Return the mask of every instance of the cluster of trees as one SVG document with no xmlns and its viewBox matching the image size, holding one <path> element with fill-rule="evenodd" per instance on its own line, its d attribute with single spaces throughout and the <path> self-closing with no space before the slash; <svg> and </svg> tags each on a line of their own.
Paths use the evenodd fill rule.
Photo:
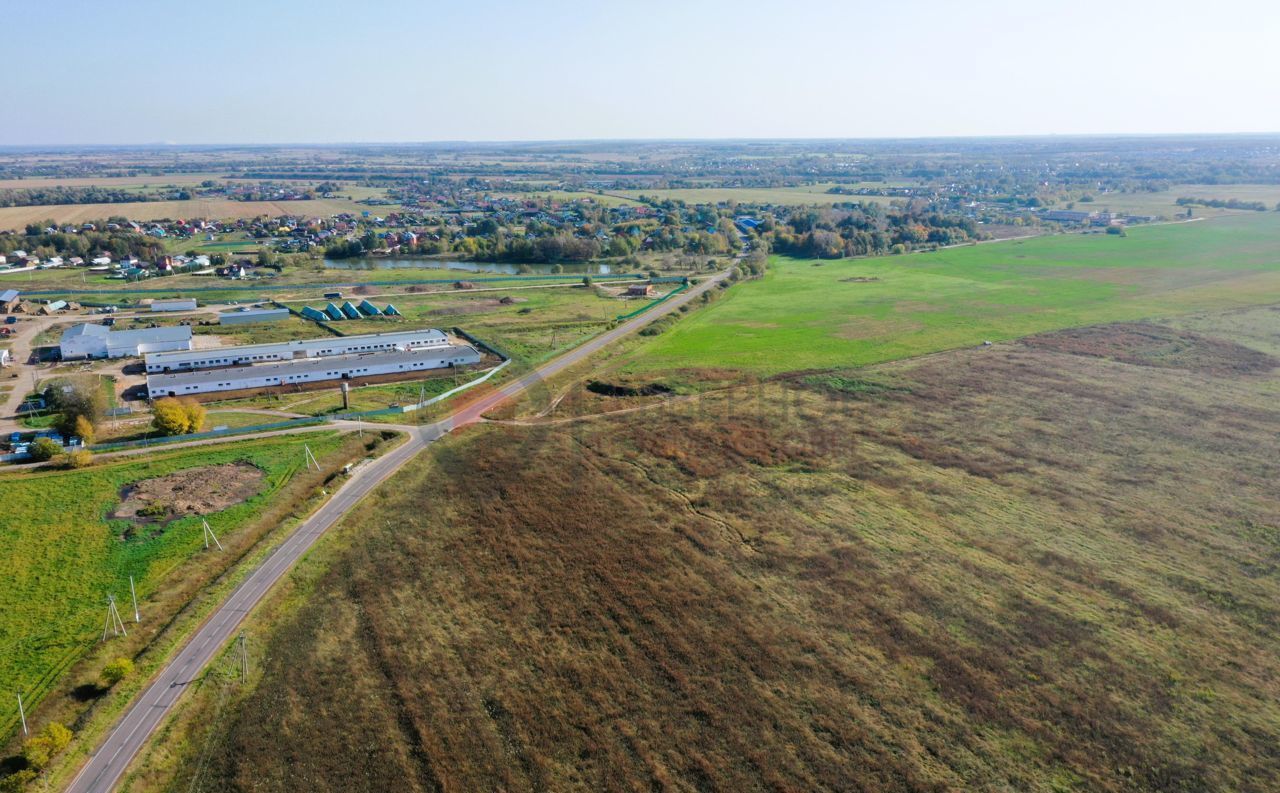
<svg viewBox="0 0 1280 793">
<path fill-rule="evenodd" d="M 98 252 L 108 253 L 114 258 L 133 255 L 145 260 L 152 260 L 165 252 L 162 242 L 155 238 L 129 231 L 88 231 L 76 233 L 46 232 L 45 228 L 55 228 L 60 225 L 50 219 L 43 222 L 28 224 L 22 233 L 5 232 L 0 234 L 0 254 L 7 254 L 17 250 L 24 250 L 43 259 L 54 256 L 87 258 Z M 109 222 L 126 223 L 125 218 L 112 218 L 94 223 L 99 229 Z"/>
<path fill-rule="evenodd" d="M 39 732 L 22 743 L 21 758 L 26 766 L 0 780 L 0 793 L 20 793 L 36 780 L 39 772 L 48 766 L 50 762 L 70 745 L 73 735 L 70 729 L 58 722 L 50 722 Z"/>
<path fill-rule="evenodd" d="M 196 433 L 202 428 L 206 415 L 206 411 L 202 404 L 193 398 L 189 397 L 176 398 L 172 397 L 165 397 L 155 401 L 153 405 L 153 428 L 165 435 L 176 435 Z"/>
<path fill-rule="evenodd" d="M 643 248 L 655 251 L 670 251 L 698 255 L 725 254 L 738 245 L 736 235 L 730 238 L 724 231 L 712 232 L 704 230 L 688 231 L 669 225 L 662 225 L 649 232 L 647 245 L 645 235 L 632 233 L 628 229 L 612 228 L 603 236 L 577 234 L 567 230 L 545 229 L 540 232 L 519 233 L 518 229 L 499 226 L 496 230 L 487 228 L 488 221 L 462 233 L 449 230 L 419 240 L 416 244 L 401 246 L 400 252 L 409 255 L 455 255 L 467 258 L 518 263 L 569 263 L 589 261 L 605 257 L 614 258 L 631 256 Z M 370 232 L 359 238 L 339 241 L 326 247 L 324 255 L 332 260 L 362 256 L 385 245 Z"/>
<path fill-rule="evenodd" d="M 69 381 L 57 380 L 49 384 L 42 394 L 49 408 L 58 414 L 54 426 L 64 437 L 79 437 L 86 446 L 92 444 L 106 409 L 106 395 L 96 383 L 86 380 Z M 82 448 L 64 453 L 62 446 L 48 438 L 38 438 L 29 446 L 29 453 L 35 462 L 44 462 L 62 456 L 67 467 L 80 468 L 92 463 L 92 453 Z"/>
<path fill-rule="evenodd" d="M 117 203 L 134 203 L 171 200 L 186 200 L 191 198 L 189 191 L 181 189 L 170 189 L 158 191 L 135 191 L 92 186 L 84 187 L 53 186 L 37 188 L 20 188 L 0 189 L 0 207 L 44 206 L 74 204 Z"/>
<path fill-rule="evenodd" d="M 1179 197 L 1175 203 L 1180 206 L 1197 206 L 1238 210 L 1268 211 L 1267 205 L 1261 201 L 1248 201 L 1237 199 L 1209 199 L 1193 197 Z M 1276 207 L 1280 211 L 1280 204 Z"/>
<path fill-rule="evenodd" d="M 875 203 L 842 205 L 828 209 L 798 209 L 781 221 L 769 216 L 757 230 L 761 241 L 774 251 L 808 258 L 835 258 L 908 252 L 912 250 L 964 243 L 981 238 L 976 223 L 969 218 L 937 212 L 924 202 L 911 202 L 904 206 L 884 207 Z"/>
<path fill-rule="evenodd" d="M 702 205 L 692 206 L 679 201 L 651 201 L 651 206 L 662 211 L 659 220 L 651 216 L 639 218 L 623 209 L 578 200 L 567 207 L 546 201 L 538 213 L 526 208 L 538 204 L 531 199 L 520 213 L 510 210 L 496 211 L 478 220 L 464 222 L 458 218 L 408 215 L 396 219 L 405 226 L 427 231 L 412 245 L 401 245 L 400 252 L 412 255 L 449 255 L 486 260 L 525 263 L 579 262 L 606 257 L 614 258 L 631 256 L 642 250 L 703 255 L 725 254 L 740 247 L 739 235 L 733 224 L 731 209 Z M 334 242 L 325 249 L 325 256 L 334 259 L 358 257 L 386 246 L 377 229 L 365 225 L 358 237 Z"/>
</svg>

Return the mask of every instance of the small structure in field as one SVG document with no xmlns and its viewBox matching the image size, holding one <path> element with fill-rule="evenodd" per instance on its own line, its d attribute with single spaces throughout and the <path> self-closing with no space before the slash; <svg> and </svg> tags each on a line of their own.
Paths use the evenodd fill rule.
<svg viewBox="0 0 1280 793">
<path fill-rule="evenodd" d="M 653 297 L 655 294 L 655 288 L 650 284 L 635 284 L 629 285 L 625 294 L 626 297 Z"/>
<path fill-rule="evenodd" d="M 197 301 L 194 299 L 173 299 L 169 300 L 156 300 L 151 303 L 150 308 L 151 312 L 162 312 L 191 311 L 197 309 Z"/>
<path fill-rule="evenodd" d="M 287 308 L 274 308 L 270 309 L 255 309 L 240 311 L 223 312 L 218 315 L 218 322 L 223 325 L 240 325 L 264 322 L 272 322 L 282 320 L 288 317 L 290 313 Z"/>
</svg>

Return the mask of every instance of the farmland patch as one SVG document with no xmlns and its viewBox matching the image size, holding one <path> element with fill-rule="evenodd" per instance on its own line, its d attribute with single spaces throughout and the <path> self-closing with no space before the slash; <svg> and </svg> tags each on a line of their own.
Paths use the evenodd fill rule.
<svg viewBox="0 0 1280 793">
<path fill-rule="evenodd" d="M 1022 341 L 1026 346 L 1050 351 L 1104 358 L 1137 365 L 1183 369 L 1205 374 L 1222 375 L 1260 374 L 1270 371 L 1280 363 L 1276 358 L 1235 342 L 1150 323 L 1116 323 L 1107 325 L 1070 329 L 1028 337 Z"/>
<path fill-rule="evenodd" d="M 147 479 L 128 485 L 122 490 L 121 503 L 108 517 L 142 523 L 166 521 L 184 515 L 202 515 L 223 510 L 247 500 L 259 492 L 265 480 L 265 472 L 251 463 L 244 461 L 182 470 L 164 476 Z"/>
</svg>

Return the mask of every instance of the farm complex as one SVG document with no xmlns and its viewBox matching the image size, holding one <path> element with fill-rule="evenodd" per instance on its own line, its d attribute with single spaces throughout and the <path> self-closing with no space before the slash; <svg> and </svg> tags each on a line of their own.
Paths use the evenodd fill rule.
<svg viewBox="0 0 1280 793">
<path fill-rule="evenodd" d="M 455 344 L 439 329 L 424 329 L 411 331 L 219 348 L 207 350 L 146 355 L 147 393 L 153 398 L 289 386 L 328 381 L 374 378 L 479 364 L 483 355 L 468 344 Z"/>
<path fill-rule="evenodd" d="M 244 345 L 186 352 L 160 353 L 147 355 L 145 361 L 147 374 L 253 364 L 375 352 L 402 351 L 449 346 L 448 337 L 439 329 L 424 329 L 399 332 L 291 341 L 278 343 Z"/>
<path fill-rule="evenodd" d="M 147 380 L 148 393 L 152 397 L 195 395 L 205 393 L 266 388 L 327 381 L 377 377 L 478 364 L 482 358 L 478 351 L 467 345 L 447 345 L 435 347 L 327 356 L 286 362 L 236 366 L 218 369 L 205 369 L 172 374 L 148 375 Z"/>
</svg>

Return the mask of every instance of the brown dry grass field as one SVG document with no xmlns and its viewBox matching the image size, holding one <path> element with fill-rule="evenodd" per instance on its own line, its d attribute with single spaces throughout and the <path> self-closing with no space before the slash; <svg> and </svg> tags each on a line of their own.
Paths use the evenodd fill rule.
<svg viewBox="0 0 1280 793">
<path fill-rule="evenodd" d="M 230 655 L 209 673 L 125 786 L 131 791 L 808 790 L 1275 790 L 1280 788 L 1280 476 L 1280 309 L 1262 308 L 1182 319 L 1175 326 L 1136 324 L 1071 331 L 845 372 L 792 375 L 610 417 L 538 426 L 490 423 L 448 439 L 381 491 L 307 562 L 251 628 L 255 670 L 248 686 L 236 682 Z"/>
</svg>

